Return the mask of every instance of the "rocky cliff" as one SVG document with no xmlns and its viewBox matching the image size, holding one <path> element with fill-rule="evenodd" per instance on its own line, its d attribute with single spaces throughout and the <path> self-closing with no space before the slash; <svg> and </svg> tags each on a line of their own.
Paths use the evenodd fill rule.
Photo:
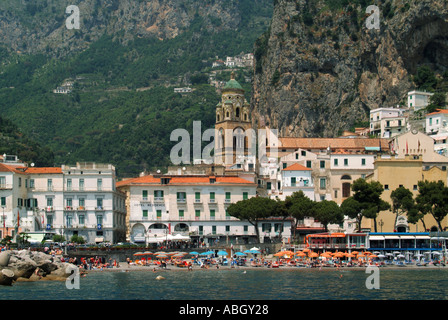
<svg viewBox="0 0 448 320">
<path fill-rule="evenodd" d="M 50 53 L 57 56 L 61 56 L 84 49 L 104 35 L 110 35 L 124 43 L 137 37 L 147 37 L 154 36 L 160 39 L 166 39 L 173 38 L 192 27 L 192 22 L 198 17 L 202 18 L 206 31 L 217 32 L 225 30 L 236 30 L 243 23 L 259 23 L 244 20 L 248 11 L 253 12 L 257 7 L 262 9 L 272 8 L 269 0 L 255 0 L 251 1 L 233 0 L 153 0 L 149 1 L 137 0 L 51 0 L 33 1 L 11 0 L 0 2 L 0 43 L 16 51 L 31 53 Z M 76 5 L 79 9 L 79 29 L 67 29 L 66 24 L 67 19 L 72 23 L 73 11 L 66 12 L 67 6 Z"/>
<path fill-rule="evenodd" d="M 368 121 L 369 110 L 378 107 L 392 107 L 405 102 L 408 90 L 415 88 L 411 77 L 419 65 L 428 64 L 436 73 L 443 73 L 448 66 L 448 0 L 397 0 L 375 1 L 380 11 L 380 30 L 366 28 L 366 20 L 372 15 L 366 11 L 370 1 L 316 0 L 276 0 L 270 30 L 257 40 L 255 51 L 256 62 L 251 104 L 254 112 L 254 125 L 267 125 L 278 128 L 282 136 L 330 137 L 360 121 Z"/>
</svg>

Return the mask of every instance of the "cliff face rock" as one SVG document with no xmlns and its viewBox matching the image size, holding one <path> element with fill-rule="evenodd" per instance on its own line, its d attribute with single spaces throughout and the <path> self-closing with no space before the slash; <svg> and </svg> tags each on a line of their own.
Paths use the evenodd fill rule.
<svg viewBox="0 0 448 320">
<path fill-rule="evenodd" d="M 368 110 L 380 107 L 393 107 L 405 100 L 410 89 L 415 89 L 411 78 L 419 65 L 427 64 L 437 72 L 443 73 L 448 68 L 448 0 L 423 0 L 415 1 L 387 0 L 379 3 L 380 15 L 380 29 L 367 29 L 365 20 L 371 15 L 366 13 L 367 1 L 348 1 L 348 5 L 333 5 L 339 1 L 278 0 L 275 4 L 270 30 L 258 39 L 255 48 L 255 74 L 252 93 L 252 108 L 254 112 L 254 125 L 268 125 L 279 130 L 281 136 L 336 136 L 340 130 L 347 129 L 357 121 L 368 121 Z"/>
<path fill-rule="evenodd" d="M 111 35 L 123 42 L 139 37 L 156 37 L 163 40 L 175 37 L 192 26 L 195 19 L 201 18 L 205 25 L 205 29 L 211 32 L 236 29 L 244 18 L 244 11 L 248 1 L 208 0 L 201 1 L 193 0 L 153 0 L 149 1 L 137 0 L 52 0 L 32 1 L 13 0 L 0 2 L 0 43 L 16 51 L 31 53 L 49 53 L 60 56 L 85 48 L 105 34 Z M 66 20 L 72 16 L 72 12 L 66 14 L 66 8 L 70 5 L 76 5 L 79 9 L 80 24 L 79 29 L 67 29 Z M 254 0 L 252 5 L 265 7 L 270 0 Z"/>
</svg>

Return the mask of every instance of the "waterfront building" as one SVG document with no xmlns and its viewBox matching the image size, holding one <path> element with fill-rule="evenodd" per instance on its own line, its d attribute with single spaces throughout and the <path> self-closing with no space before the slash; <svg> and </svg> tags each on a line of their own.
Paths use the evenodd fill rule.
<svg viewBox="0 0 448 320">
<path fill-rule="evenodd" d="M 46 233 L 63 235 L 67 242 L 73 235 L 82 236 L 87 243 L 112 242 L 125 241 L 125 195 L 115 190 L 115 169 L 111 164 L 77 163 L 77 166 L 45 167 L 10 166 L 0 163 L 0 180 L 5 182 L 0 194 L 5 220 L 2 236 L 19 232 L 28 232 L 45 231 Z"/>
<path fill-rule="evenodd" d="M 378 181 L 383 185 L 384 189 L 382 196 L 382 200 L 389 202 L 392 206 L 391 195 L 392 191 L 402 186 L 408 189 L 413 193 L 414 197 L 418 194 L 418 182 L 426 180 L 431 181 L 435 181 L 442 180 L 446 185 L 447 177 L 446 167 L 440 167 L 436 165 L 427 165 L 422 154 L 407 154 L 403 157 L 387 155 L 379 157 L 375 160 L 373 173 L 365 178 L 368 181 Z M 363 219 L 361 228 L 364 230 L 390 232 L 394 231 L 403 232 L 413 231 L 418 232 L 425 231 L 421 222 L 414 225 L 410 225 L 405 216 L 396 217 L 396 214 L 389 210 L 380 212 L 376 220 L 377 225 L 375 227 L 373 219 Z M 425 226 L 432 231 L 437 230 L 437 223 L 431 215 L 425 215 Z M 442 227 L 447 227 L 447 219 L 442 220 Z"/>
<path fill-rule="evenodd" d="M 117 183 L 117 188 L 127 194 L 127 207 L 129 219 L 128 241 L 140 243 L 159 243 L 165 240 L 190 240 L 194 245 L 233 244 L 240 244 L 258 242 L 254 226 L 246 221 L 242 221 L 227 214 L 226 208 L 232 203 L 256 196 L 257 183 L 235 176 L 226 176 L 207 174 L 190 174 L 182 172 L 180 174 L 148 175 L 124 180 Z M 259 224 L 261 242 L 269 242 L 271 238 L 290 239 L 290 221 L 272 218 Z"/>
</svg>

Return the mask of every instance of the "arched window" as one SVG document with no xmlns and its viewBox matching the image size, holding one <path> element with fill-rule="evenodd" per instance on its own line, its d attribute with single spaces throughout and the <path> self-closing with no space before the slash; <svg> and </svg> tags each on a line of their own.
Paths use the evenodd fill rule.
<svg viewBox="0 0 448 320">
<path fill-rule="evenodd" d="M 245 112 L 244 117 L 244 121 L 247 121 L 247 114 Z"/>
<path fill-rule="evenodd" d="M 352 180 L 351 176 L 347 175 L 343 175 L 341 178 L 341 180 Z"/>
<path fill-rule="evenodd" d="M 240 108 L 237 107 L 235 113 L 235 115 L 238 119 L 240 116 Z"/>
<path fill-rule="evenodd" d="M 239 127 L 233 131 L 233 148 L 234 152 L 244 152 L 245 142 L 245 134 L 243 129 Z"/>
<path fill-rule="evenodd" d="M 226 115 L 226 117 L 229 118 L 229 112 L 227 110 Z"/>
<path fill-rule="evenodd" d="M 221 121 L 220 120 L 220 115 L 218 113 L 217 118 L 217 122 Z"/>
</svg>

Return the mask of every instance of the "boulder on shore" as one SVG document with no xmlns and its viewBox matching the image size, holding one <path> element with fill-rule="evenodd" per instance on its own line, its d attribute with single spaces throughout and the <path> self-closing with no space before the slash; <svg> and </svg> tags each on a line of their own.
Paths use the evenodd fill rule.
<svg viewBox="0 0 448 320">
<path fill-rule="evenodd" d="M 0 268 L 1 272 L 5 271 L 7 274 L 0 274 L 0 285 L 11 285 L 13 281 L 22 281 L 26 279 L 30 281 L 41 280 L 65 280 L 70 274 L 67 270 L 68 266 L 75 267 L 72 263 L 61 262 L 59 258 L 55 258 L 42 252 L 34 252 L 27 250 L 11 250 L 2 252 L 3 261 L 7 261 L 5 265 L 1 265 Z"/>
</svg>

